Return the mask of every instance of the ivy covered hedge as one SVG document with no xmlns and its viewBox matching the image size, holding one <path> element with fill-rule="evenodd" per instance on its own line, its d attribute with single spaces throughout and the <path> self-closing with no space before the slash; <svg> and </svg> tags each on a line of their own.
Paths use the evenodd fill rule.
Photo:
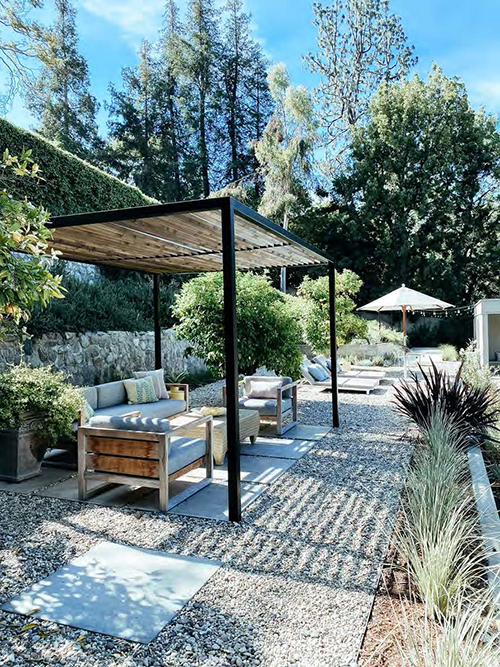
<svg viewBox="0 0 500 667">
<path fill-rule="evenodd" d="M 155 203 L 153 199 L 143 194 L 140 190 L 117 179 L 56 146 L 38 135 L 18 127 L 0 118 L 0 149 L 2 153 L 7 148 L 12 155 L 20 154 L 23 149 L 32 150 L 32 157 L 38 164 L 44 181 L 38 182 L 33 179 L 19 179 L 10 190 L 12 197 L 24 199 L 26 196 L 30 202 L 36 205 L 42 205 L 53 215 L 59 215 L 145 205 Z"/>
</svg>

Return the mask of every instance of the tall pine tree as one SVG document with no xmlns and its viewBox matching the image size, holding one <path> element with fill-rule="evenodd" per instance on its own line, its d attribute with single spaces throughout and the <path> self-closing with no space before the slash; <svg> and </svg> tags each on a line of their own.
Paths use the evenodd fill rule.
<svg viewBox="0 0 500 667">
<path fill-rule="evenodd" d="M 96 119 L 98 105 L 95 98 L 90 92 L 90 82 L 87 62 L 78 50 L 78 38 L 76 24 L 76 11 L 70 0 L 55 0 L 57 19 L 43 56 L 43 65 L 39 78 L 29 92 L 27 103 L 30 110 L 40 121 L 37 131 L 63 148 L 81 157 L 92 158 L 92 153 L 99 143 Z"/>
<path fill-rule="evenodd" d="M 250 148 L 255 141 L 259 140 L 272 109 L 272 103 L 267 84 L 267 63 L 261 47 L 250 35 L 250 15 L 243 12 L 243 0 L 227 0 L 225 8 L 227 15 L 224 28 L 220 62 L 222 85 L 218 104 L 224 119 L 223 133 L 228 144 L 228 156 L 222 176 L 225 182 L 236 182 L 248 175 L 256 171 L 255 159 Z"/>
<path fill-rule="evenodd" d="M 157 132 L 160 109 L 159 99 L 160 95 L 157 66 L 151 46 L 147 41 L 143 41 L 139 55 L 139 64 L 134 68 L 123 68 L 122 73 L 122 90 L 110 85 L 111 100 L 108 106 L 110 115 L 109 128 L 108 165 L 119 178 L 131 182 L 148 195 L 164 200 L 170 199 L 169 190 L 176 181 L 170 172 L 163 173 L 160 167 L 161 153 Z"/>
<path fill-rule="evenodd" d="M 216 98 L 218 86 L 217 67 L 219 48 L 219 33 L 217 25 L 218 17 L 212 0 L 190 0 L 189 5 L 185 33 L 179 43 L 179 49 L 176 64 L 176 74 L 181 77 L 183 89 L 182 94 L 186 106 L 185 111 L 189 119 L 195 139 L 197 152 L 197 166 L 200 176 L 200 194 L 206 197 L 211 193 L 210 173 L 216 169 L 216 151 L 211 151 L 211 139 L 215 130 L 217 119 L 214 102 Z"/>
<path fill-rule="evenodd" d="M 187 104 L 189 96 L 184 95 L 181 81 L 179 56 L 183 51 L 183 39 L 184 29 L 179 18 L 179 11 L 175 0 L 165 0 L 164 27 L 159 39 L 159 121 L 158 132 L 161 156 L 161 167 L 164 173 L 172 175 L 171 200 L 180 200 L 192 198 L 200 195 L 199 174 L 196 145 L 192 140 L 191 119 Z"/>
</svg>

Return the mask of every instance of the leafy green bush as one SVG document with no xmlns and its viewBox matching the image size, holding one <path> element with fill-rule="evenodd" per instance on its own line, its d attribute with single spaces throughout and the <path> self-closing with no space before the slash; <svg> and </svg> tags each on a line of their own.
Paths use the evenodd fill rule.
<svg viewBox="0 0 500 667">
<path fill-rule="evenodd" d="M 402 345 L 403 343 L 403 333 L 393 328 L 386 325 L 380 325 L 376 320 L 369 320 L 367 323 L 367 327 L 366 338 L 369 344 L 379 344 L 385 342 Z"/>
<path fill-rule="evenodd" d="M 238 272 L 236 276 L 239 370 L 246 375 L 252 373 L 261 365 L 280 374 L 298 377 L 301 358 L 299 347 L 301 340 L 300 326 L 288 299 L 273 287 L 265 276 Z M 179 337 L 191 342 L 192 346 L 187 352 L 201 357 L 217 378 L 223 376 L 225 360 L 224 346 L 223 296 L 222 273 L 209 273 L 194 278 L 183 285 L 175 300 L 173 312 L 179 321 L 176 330 Z"/>
<path fill-rule="evenodd" d="M 303 303 L 301 323 L 305 340 L 316 353 L 328 353 L 330 348 L 329 303 L 329 282 L 327 276 L 312 279 L 306 275 L 297 292 Z M 335 296 L 336 302 L 336 331 L 338 343 L 345 343 L 355 338 L 362 338 L 366 336 L 367 322 L 352 313 L 356 305 L 352 298 L 360 289 L 362 282 L 356 274 L 348 269 L 336 274 Z"/>
<path fill-rule="evenodd" d="M 468 385 L 481 389 L 492 388 L 492 373 L 488 365 L 482 365 L 479 353 L 476 349 L 476 345 L 475 341 L 469 341 L 466 347 L 460 350 L 459 356 L 462 362 L 461 378 Z"/>
<path fill-rule="evenodd" d="M 411 347 L 435 347 L 446 341 L 456 346 L 458 349 L 466 345 L 468 340 L 473 336 L 472 318 L 467 319 L 463 317 L 454 317 L 449 315 L 444 319 L 440 319 L 437 321 L 430 316 L 422 318 L 416 325 L 412 327 L 409 333 L 409 339 Z M 411 313 L 408 318 L 411 320 L 413 316 Z"/>
<path fill-rule="evenodd" d="M 455 346 L 450 344 L 440 344 L 439 348 L 441 352 L 443 361 L 457 361 L 459 358 L 458 352 Z"/>
<path fill-rule="evenodd" d="M 52 332 L 57 333 L 95 331 L 151 331 L 153 327 L 153 305 L 152 282 L 150 277 L 117 279 L 113 280 L 104 277 L 94 282 L 83 281 L 65 273 L 61 283 L 66 290 L 66 299 L 54 301 L 46 308 L 35 307 L 27 326 L 28 332 L 35 337 Z M 161 318 L 160 322 L 163 327 L 172 326 L 171 308 L 177 288 L 175 283 L 165 284 L 160 282 Z"/>
<path fill-rule="evenodd" d="M 40 413 L 40 429 L 48 438 L 53 445 L 61 437 L 71 435 L 73 422 L 77 419 L 79 410 L 83 408 L 83 399 L 80 391 L 67 383 L 64 375 L 54 371 L 49 367 L 31 368 L 24 364 L 12 366 L 0 374 L 0 429 L 14 429 L 19 428 L 22 422 L 22 414 L 29 412 Z"/>
<path fill-rule="evenodd" d="M 50 211 L 52 215 L 57 215 L 147 205 L 156 202 L 137 189 L 104 172 L 56 146 L 40 136 L 11 124 L 0 118 L 0 148 L 2 152 L 7 148 L 14 154 L 21 154 L 24 149 L 32 151 L 32 156 L 39 165 L 44 181 L 39 184 L 33 179 L 19 179 L 10 194 L 17 199 L 27 199 L 36 206 L 43 206 Z"/>
</svg>

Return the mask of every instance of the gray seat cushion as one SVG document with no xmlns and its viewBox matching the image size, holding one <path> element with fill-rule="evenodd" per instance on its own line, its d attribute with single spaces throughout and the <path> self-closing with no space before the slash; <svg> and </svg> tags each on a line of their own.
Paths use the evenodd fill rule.
<svg viewBox="0 0 500 667">
<path fill-rule="evenodd" d="M 206 449 L 205 440 L 181 437 L 173 437 L 170 441 L 168 459 L 168 471 L 169 475 L 179 470 L 205 455 Z"/>
<path fill-rule="evenodd" d="M 260 415 L 267 416 L 276 416 L 277 412 L 277 401 L 274 399 L 253 399 L 248 397 L 244 397 L 239 400 L 239 406 L 242 408 L 256 410 L 258 411 Z M 292 400 L 289 398 L 282 401 L 282 413 L 283 413 L 292 408 Z"/>
<path fill-rule="evenodd" d="M 116 381 L 98 385 L 96 386 L 97 392 L 97 408 L 99 409 L 122 404 L 128 401 L 125 388 L 123 381 Z"/>
<path fill-rule="evenodd" d="M 182 412 L 186 410 L 186 403 L 184 400 L 170 399 L 164 399 L 156 402 L 143 404 L 132 404 L 124 403 L 95 410 L 95 416 L 101 415 L 118 416 L 135 411 L 140 411 L 141 417 L 150 418 L 166 418 Z"/>
</svg>

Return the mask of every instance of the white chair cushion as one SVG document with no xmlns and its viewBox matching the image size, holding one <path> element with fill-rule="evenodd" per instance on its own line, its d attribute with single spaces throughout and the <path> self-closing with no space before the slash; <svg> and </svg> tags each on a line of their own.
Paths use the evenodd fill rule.
<svg viewBox="0 0 500 667">
<path fill-rule="evenodd" d="M 277 399 L 278 390 L 283 384 L 281 380 L 264 381 L 260 380 L 250 380 L 249 385 L 249 390 L 247 394 L 248 398 L 261 399 Z"/>
</svg>

